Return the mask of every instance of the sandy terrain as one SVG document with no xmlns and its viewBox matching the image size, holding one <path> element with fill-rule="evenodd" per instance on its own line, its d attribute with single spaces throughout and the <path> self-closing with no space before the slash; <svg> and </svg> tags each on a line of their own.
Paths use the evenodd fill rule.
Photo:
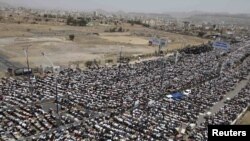
<svg viewBox="0 0 250 141">
<path fill-rule="evenodd" d="M 69 63 L 79 62 L 83 66 L 85 61 L 97 59 L 104 63 L 104 58 L 112 59 L 115 61 L 118 56 L 121 46 L 123 46 L 123 55 L 128 55 L 128 56 L 152 53 L 159 49 L 156 47 L 150 47 L 147 40 L 154 35 L 158 35 L 163 38 L 172 40 L 164 50 L 169 50 L 181 48 L 185 45 L 191 44 L 200 44 L 208 41 L 197 37 L 186 36 L 149 29 L 139 26 L 122 25 L 125 29 L 129 29 L 129 32 L 119 33 L 109 33 L 103 32 L 109 27 L 105 26 L 85 27 L 62 26 L 58 26 L 26 24 L 6 24 L 0 23 L 0 53 L 5 55 L 3 56 L 12 62 L 13 62 L 25 65 L 26 63 L 23 49 L 29 46 L 29 57 L 31 66 L 50 65 L 46 59 L 41 54 L 41 52 L 45 52 L 50 59 L 57 65 L 68 66 Z M 68 41 L 68 34 L 75 34 L 75 41 Z M 91 33 L 99 33 L 99 36 Z"/>
<path fill-rule="evenodd" d="M 250 112 L 248 111 L 242 118 L 239 123 L 239 124 L 244 125 L 250 125 Z"/>
<path fill-rule="evenodd" d="M 0 71 L 0 78 L 1 78 L 5 76 L 5 72 L 4 71 Z"/>
<path fill-rule="evenodd" d="M 148 40 L 142 38 L 131 36 L 101 36 L 102 39 L 105 39 L 109 41 L 114 42 L 124 43 L 136 45 L 146 45 L 148 44 Z"/>
</svg>

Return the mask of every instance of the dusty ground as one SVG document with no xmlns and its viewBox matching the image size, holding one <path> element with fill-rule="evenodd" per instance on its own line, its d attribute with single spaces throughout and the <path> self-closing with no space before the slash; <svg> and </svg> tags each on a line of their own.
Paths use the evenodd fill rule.
<svg viewBox="0 0 250 141">
<path fill-rule="evenodd" d="M 5 73 L 1 71 L 0 72 L 0 78 L 4 77 L 5 75 Z"/>
<path fill-rule="evenodd" d="M 117 42 L 129 44 L 140 45 L 146 45 L 148 42 L 148 40 L 138 37 L 130 36 L 99 36 L 103 39 L 105 39 L 112 42 Z"/>
<path fill-rule="evenodd" d="M 151 37 L 156 35 L 171 40 L 167 48 L 163 50 L 169 49 L 169 50 L 181 48 L 185 45 L 202 44 L 208 40 L 201 39 L 194 37 L 175 34 L 148 29 L 140 26 L 122 25 L 124 29 L 129 29 L 129 31 L 124 33 L 105 33 L 104 31 L 110 27 L 106 26 L 84 27 L 62 26 L 39 25 L 23 24 L 8 24 L 0 23 L 0 52 L 9 60 L 13 62 L 25 65 L 25 57 L 23 49 L 29 46 L 29 58 L 31 66 L 50 65 L 46 59 L 40 54 L 43 52 L 57 65 L 68 66 L 69 63 L 76 62 L 82 63 L 79 65 L 84 65 L 84 61 L 96 59 L 104 62 L 104 58 L 109 58 L 116 59 L 120 50 L 121 46 L 123 46 L 123 55 L 135 55 L 153 53 L 159 48 L 157 47 L 149 47 L 147 40 Z M 75 41 L 68 41 L 68 34 L 75 34 Z M 101 35 L 94 35 L 91 33 L 98 33 Z"/>
<path fill-rule="evenodd" d="M 248 111 L 242 118 L 239 122 L 239 124 L 244 125 L 250 125 L 250 111 Z"/>
</svg>

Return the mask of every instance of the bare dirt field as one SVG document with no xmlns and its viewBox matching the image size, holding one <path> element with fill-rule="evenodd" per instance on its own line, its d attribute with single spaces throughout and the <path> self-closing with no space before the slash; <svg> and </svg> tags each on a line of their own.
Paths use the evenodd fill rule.
<svg viewBox="0 0 250 141">
<path fill-rule="evenodd" d="M 114 61 L 117 57 L 121 47 L 123 46 L 123 54 L 130 55 L 136 55 L 153 53 L 159 48 L 148 46 L 148 39 L 153 36 L 157 35 L 163 38 L 165 38 L 171 41 L 168 45 L 168 47 L 162 50 L 170 50 L 182 48 L 185 45 L 193 45 L 205 43 L 208 40 L 201 39 L 196 37 L 186 36 L 154 30 L 138 26 L 133 26 L 125 24 L 120 26 L 128 30 L 128 32 L 120 33 L 107 33 L 103 31 L 113 26 L 76 27 L 70 26 L 56 26 L 48 25 L 26 24 L 10 24 L 0 23 L 0 50 L 1 54 L 10 61 L 24 65 L 26 64 L 24 50 L 29 45 L 29 58 L 31 66 L 50 65 L 46 59 L 40 54 L 43 52 L 57 65 L 68 66 L 69 63 L 80 62 L 83 67 L 85 61 L 90 60 L 104 60 L 104 58 L 112 58 Z M 68 39 L 69 34 L 75 34 L 75 41 L 69 41 Z M 98 33 L 100 35 L 92 34 L 94 33 Z"/>
<path fill-rule="evenodd" d="M 114 42 L 124 43 L 138 45 L 146 45 L 148 42 L 148 40 L 138 37 L 132 36 L 101 36 L 102 39 L 105 39 L 109 41 Z"/>
<path fill-rule="evenodd" d="M 241 119 L 239 122 L 239 124 L 244 125 L 250 125 L 250 111 L 248 111 Z"/>
<path fill-rule="evenodd" d="M 6 74 L 2 71 L 0 71 L 0 78 L 4 77 L 5 75 Z"/>
</svg>

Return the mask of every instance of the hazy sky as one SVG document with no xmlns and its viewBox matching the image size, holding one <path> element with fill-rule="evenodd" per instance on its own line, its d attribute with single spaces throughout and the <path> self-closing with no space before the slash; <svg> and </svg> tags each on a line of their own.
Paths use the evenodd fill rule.
<svg viewBox="0 0 250 141">
<path fill-rule="evenodd" d="M 218 12 L 241 13 L 250 13 L 250 0 L 0 0 L 0 2 L 4 2 L 10 4 L 23 5 L 36 8 L 63 9 L 74 10 L 88 10 L 101 9 L 109 11 L 115 11 L 122 10 L 128 12 L 184 12 L 195 11 L 214 12 Z"/>
</svg>

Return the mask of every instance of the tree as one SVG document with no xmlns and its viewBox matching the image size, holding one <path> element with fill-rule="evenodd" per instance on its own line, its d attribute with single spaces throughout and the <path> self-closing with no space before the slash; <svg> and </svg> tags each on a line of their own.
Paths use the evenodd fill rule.
<svg viewBox="0 0 250 141">
<path fill-rule="evenodd" d="M 66 23 L 67 25 L 78 26 L 86 26 L 90 20 L 89 18 L 85 18 L 79 17 L 76 19 L 72 18 L 74 17 L 69 16 L 67 19 Z"/>
<path fill-rule="evenodd" d="M 73 17 L 69 16 L 67 19 L 67 23 L 66 21 L 67 25 L 71 25 L 74 20 Z"/>
<path fill-rule="evenodd" d="M 85 66 L 89 68 L 90 67 L 93 65 L 93 61 L 86 61 L 85 64 Z"/>
<path fill-rule="evenodd" d="M 117 27 L 116 29 L 116 27 L 112 28 L 111 27 L 110 32 L 116 32 Z"/>
<path fill-rule="evenodd" d="M 88 22 L 87 19 L 83 18 L 81 18 L 78 23 L 80 27 L 81 26 L 86 26 Z"/>
<path fill-rule="evenodd" d="M 74 40 L 75 36 L 76 35 L 72 34 L 70 36 L 69 34 L 69 38 L 72 42 Z"/>
<path fill-rule="evenodd" d="M 199 32 L 198 35 L 200 37 L 202 37 L 207 33 L 203 32 Z"/>
<path fill-rule="evenodd" d="M 118 30 L 118 32 L 123 32 L 123 28 L 121 27 L 119 27 Z"/>
</svg>

